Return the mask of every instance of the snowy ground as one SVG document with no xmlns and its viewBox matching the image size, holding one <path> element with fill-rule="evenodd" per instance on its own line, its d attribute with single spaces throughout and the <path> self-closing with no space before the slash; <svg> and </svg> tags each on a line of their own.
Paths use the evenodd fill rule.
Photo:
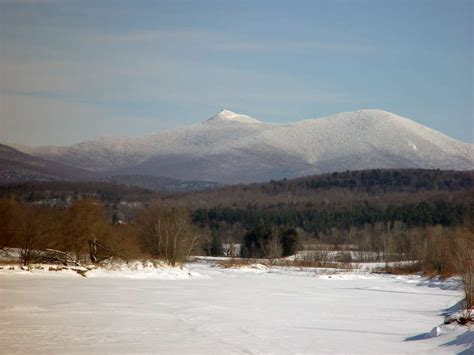
<svg viewBox="0 0 474 355">
<path fill-rule="evenodd" d="M 299 270 L 288 268 L 269 269 L 261 265 L 243 267 L 239 269 L 223 269 L 200 263 L 191 263 L 186 269 L 98 271 L 90 271 L 86 279 L 73 272 L 0 270 L 0 353 L 10 354 L 15 353 L 97 353 L 224 354 L 241 353 L 264 354 L 303 354 L 340 353 L 351 354 L 452 353 L 473 354 L 474 330 L 452 325 L 440 327 L 431 333 L 441 334 L 435 338 L 430 336 L 431 329 L 443 322 L 442 314 L 461 299 L 458 281 L 429 281 L 416 276 L 401 277 L 369 274 L 361 271 L 336 273 L 318 269 Z"/>
</svg>

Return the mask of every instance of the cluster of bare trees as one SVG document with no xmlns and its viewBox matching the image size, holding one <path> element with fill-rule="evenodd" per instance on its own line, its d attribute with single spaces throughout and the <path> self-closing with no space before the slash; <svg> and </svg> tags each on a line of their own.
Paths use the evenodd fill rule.
<svg viewBox="0 0 474 355">
<path fill-rule="evenodd" d="M 142 211 L 138 223 L 140 227 L 139 236 L 143 247 L 154 257 L 163 259 L 173 266 L 184 261 L 197 247 L 200 240 L 200 235 L 196 229 L 191 225 L 189 211 L 180 207 L 175 207 L 157 204 L 153 204 Z"/>
<path fill-rule="evenodd" d="M 364 262 L 377 261 L 386 262 L 413 261 L 407 265 L 407 271 L 422 271 L 429 275 L 440 275 L 444 276 L 457 275 L 462 276 L 467 309 L 474 308 L 474 228 L 471 223 L 467 222 L 462 225 L 451 227 L 436 226 L 416 227 L 408 227 L 400 222 L 387 224 L 379 223 L 372 225 L 367 225 L 362 228 L 352 228 L 348 230 L 331 229 L 326 233 L 320 233 L 318 239 L 306 238 L 303 260 L 322 263 L 337 261 L 360 261 Z"/>
<path fill-rule="evenodd" d="M 55 258 L 57 262 L 79 264 L 85 261 L 95 263 L 114 256 L 118 256 L 126 258 L 135 256 L 140 253 L 137 240 L 133 229 L 129 226 L 117 226 L 110 223 L 103 206 L 99 201 L 92 199 L 84 199 L 77 202 L 67 209 L 61 209 L 26 205 L 11 199 L 0 199 L 0 248 L 9 247 L 19 248 L 21 262 L 26 265 L 33 262 L 42 261 L 51 261 Z"/>
<path fill-rule="evenodd" d="M 9 247 L 18 248 L 22 263 L 26 265 L 35 262 L 57 261 L 65 264 L 96 263 L 115 257 L 125 259 L 152 257 L 162 259 L 173 266 L 185 260 L 198 246 L 202 235 L 191 224 L 189 211 L 183 208 L 156 203 L 144 208 L 135 222 L 131 224 L 113 224 L 106 212 L 103 204 L 98 200 L 86 198 L 78 201 L 66 209 L 33 206 L 20 203 L 12 199 L 0 199 L 0 248 Z"/>
<path fill-rule="evenodd" d="M 36 255 L 37 250 L 44 248 L 50 238 L 56 231 L 54 223 L 55 219 L 55 215 L 54 211 L 47 211 L 41 208 L 25 206 L 12 199 L 2 199 L 0 202 L 0 248 L 9 246 L 18 247 L 21 259 L 24 264 L 28 264 L 33 260 Z"/>
<path fill-rule="evenodd" d="M 361 228 L 352 227 L 348 230 L 332 228 L 327 233 L 319 233 L 316 240 L 323 245 L 330 245 L 332 251 L 344 250 L 351 246 L 352 254 L 356 255 L 358 261 L 381 261 L 386 262 L 395 261 L 418 260 L 424 269 L 440 274 L 452 272 L 453 268 L 452 261 L 456 235 L 471 228 L 469 223 L 452 227 L 444 227 L 439 225 L 420 227 L 410 227 L 401 222 L 397 221 L 393 223 L 376 223 L 372 225 L 368 224 Z"/>
</svg>

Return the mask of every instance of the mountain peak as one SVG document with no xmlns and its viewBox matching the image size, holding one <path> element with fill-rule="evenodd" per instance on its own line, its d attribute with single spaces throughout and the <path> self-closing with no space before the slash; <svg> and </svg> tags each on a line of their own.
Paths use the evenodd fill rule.
<svg viewBox="0 0 474 355">
<path fill-rule="evenodd" d="M 211 123 L 218 122 L 234 122 L 250 124 L 262 123 L 262 122 L 253 118 L 249 116 L 236 113 L 226 109 L 222 109 L 215 115 L 206 121 Z"/>
</svg>

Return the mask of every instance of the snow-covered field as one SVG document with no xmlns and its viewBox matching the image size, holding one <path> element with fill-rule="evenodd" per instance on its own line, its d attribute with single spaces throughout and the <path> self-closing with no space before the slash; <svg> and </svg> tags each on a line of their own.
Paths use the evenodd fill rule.
<svg viewBox="0 0 474 355">
<path fill-rule="evenodd" d="M 201 263 L 191 263 L 184 269 L 149 269 L 88 272 L 86 279 L 71 271 L 52 272 L 44 271 L 0 270 L 0 353 L 10 354 L 57 353 L 97 353 L 224 354 L 241 353 L 264 354 L 312 354 L 331 353 L 358 354 L 452 353 L 473 354 L 474 330 L 452 325 L 432 329 L 443 322 L 443 314 L 461 299 L 458 280 L 431 281 L 415 276 L 394 276 L 370 274 L 362 271 L 338 272 L 316 269 L 301 270 L 288 268 L 268 269 L 262 265 L 248 266 L 237 269 L 224 269 Z"/>
</svg>

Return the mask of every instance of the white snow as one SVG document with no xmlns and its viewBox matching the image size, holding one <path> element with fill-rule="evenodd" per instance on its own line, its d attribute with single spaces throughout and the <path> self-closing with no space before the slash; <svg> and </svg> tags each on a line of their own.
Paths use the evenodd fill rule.
<svg viewBox="0 0 474 355">
<path fill-rule="evenodd" d="M 437 326 L 433 328 L 430 333 L 430 337 L 437 337 L 441 335 L 442 331 L 442 330 L 440 326 Z"/>
<path fill-rule="evenodd" d="M 418 149 L 416 145 L 411 142 L 409 142 L 408 145 L 415 151 L 419 150 Z"/>
<path fill-rule="evenodd" d="M 56 265 L 36 264 L 29 267 L 25 267 L 16 265 L 0 265 L 0 276 L 7 277 L 12 277 L 16 275 L 20 275 L 32 277 L 35 276 L 53 276 L 57 277 L 68 276 L 76 276 L 81 274 L 76 271 L 83 272 L 87 278 L 119 278 L 169 280 L 181 280 L 193 278 L 207 278 L 207 276 L 199 274 L 198 272 L 189 270 L 186 266 L 171 267 L 163 263 L 159 264 L 148 262 L 138 262 L 105 265 L 101 268 L 97 268 L 93 266 L 83 267 L 65 267 Z"/>
<path fill-rule="evenodd" d="M 144 265 L 140 261 L 131 265 L 122 265 L 118 268 L 100 269 L 94 269 L 87 272 L 86 277 L 89 278 L 102 278 L 106 277 L 115 278 L 149 279 L 172 280 L 180 280 L 194 278 L 206 278 L 197 272 L 191 271 L 186 267 L 164 267 L 166 266 L 157 267 L 149 263 Z"/>
<path fill-rule="evenodd" d="M 0 269 L 0 350 L 4 354 L 51 353 L 69 354 L 74 353 L 102 354 L 107 353 L 213 354 L 320 354 L 324 353 L 355 354 L 438 354 L 472 351 L 473 332 L 464 327 L 443 324 L 443 312 L 461 299 L 461 293 L 451 279 L 449 287 L 440 288 L 442 281 L 432 285 L 420 276 L 392 276 L 335 270 L 330 274 L 324 269 L 269 268 L 258 264 L 234 269 L 224 269 L 201 263 L 192 263 L 174 272 L 188 272 L 188 277 L 167 279 L 122 277 L 120 270 L 92 274 L 85 278 L 73 273 Z M 136 274 L 149 273 L 146 266 Z M 124 270 L 125 275 L 133 270 Z"/>
<path fill-rule="evenodd" d="M 235 113 L 229 110 L 223 109 L 220 112 L 206 121 L 208 123 L 232 122 L 244 123 L 245 124 L 258 124 L 262 123 L 262 122 L 253 118 L 249 116 Z"/>
</svg>

